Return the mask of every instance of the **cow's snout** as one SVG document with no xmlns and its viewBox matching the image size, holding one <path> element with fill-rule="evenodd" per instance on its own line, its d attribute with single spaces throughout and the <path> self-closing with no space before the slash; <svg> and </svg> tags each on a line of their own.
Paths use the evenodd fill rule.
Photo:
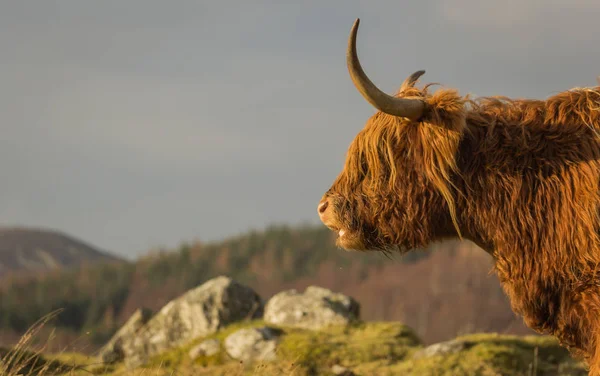
<svg viewBox="0 0 600 376">
<path fill-rule="evenodd" d="M 328 200 L 327 199 L 323 199 L 325 200 L 321 201 L 318 207 L 318 211 L 320 215 L 326 211 L 329 204 Z"/>
<path fill-rule="evenodd" d="M 323 198 L 319 204 L 318 207 L 318 213 L 320 218 L 323 223 L 327 223 L 327 217 L 329 205 L 329 201 L 328 198 Z"/>
</svg>

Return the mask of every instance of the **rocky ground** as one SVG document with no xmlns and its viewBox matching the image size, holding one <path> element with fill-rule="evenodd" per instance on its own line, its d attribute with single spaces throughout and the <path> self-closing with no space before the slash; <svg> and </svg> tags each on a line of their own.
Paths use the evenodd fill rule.
<svg viewBox="0 0 600 376">
<path fill-rule="evenodd" d="M 23 353 L 16 358 L 15 351 L 0 351 L 0 373 L 11 375 L 91 374 L 118 375 L 164 374 L 203 375 L 484 375 L 587 375 L 585 367 L 572 359 L 552 338 L 540 336 L 521 337 L 492 334 L 470 334 L 447 342 L 424 346 L 412 329 L 398 322 L 363 322 L 360 318 L 360 305 L 352 298 L 314 285 L 302 292 L 291 290 L 280 292 L 266 302 L 251 289 L 227 277 L 217 277 L 173 300 L 156 313 L 139 309 L 94 358 L 76 354 L 39 354 Z"/>
</svg>

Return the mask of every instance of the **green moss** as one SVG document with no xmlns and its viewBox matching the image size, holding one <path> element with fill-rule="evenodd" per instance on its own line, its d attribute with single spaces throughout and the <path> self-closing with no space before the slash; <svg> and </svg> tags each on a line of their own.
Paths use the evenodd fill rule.
<svg viewBox="0 0 600 376">
<path fill-rule="evenodd" d="M 402 324 L 393 322 L 376 322 L 372 323 L 358 323 L 348 326 L 334 326 L 317 331 L 302 329 L 281 328 L 281 338 L 277 351 L 278 361 L 268 367 L 295 368 L 295 374 L 322 374 L 335 364 L 354 367 L 364 363 L 380 362 L 384 365 L 392 364 L 405 358 L 417 349 L 420 342 L 412 330 Z M 175 370 L 182 370 L 197 366 L 204 367 L 217 367 L 234 362 L 226 353 L 223 347 L 224 338 L 240 329 L 267 326 L 261 319 L 231 325 L 212 335 L 196 339 L 184 346 L 162 353 L 152 358 L 146 368 L 167 368 Z M 215 338 L 221 342 L 221 352 L 209 357 L 201 356 L 192 362 L 188 355 L 190 349 L 205 340 Z M 247 365 L 249 372 L 257 367 L 264 367 L 264 364 Z"/>
<path fill-rule="evenodd" d="M 240 329 L 266 326 L 265 322 L 256 320 L 233 324 L 211 335 L 196 339 L 185 345 L 155 356 L 145 368 L 154 371 L 182 374 L 241 375 L 331 375 L 331 368 L 335 363 L 349 368 L 359 375 L 449 376 L 454 375 L 495 376 L 585 376 L 587 372 L 583 364 L 573 360 L 565 349 L 559 346 L 555 338 L 543 336 L 514 336 L 491 334 L 478 334 L 459 337 L 455 340 L 464 343 L 463 349 L 454 353 L 426 357 L 421 354 L 423 346 L 411 329 L 397 322 L 383 322 L 357 323 L 347 326 L 334 326 L 316 331 L 303 329 L 281 328 L 281 336 L 277 351 L 278 360 L 274 362 L 259 362 L 247 364 L 231 359 L 223 348 L 224 338 Z M 215 338 L 221 343 L 221 351 L 210 357 L 201 356 L 192 361 L 188 354 L 191 348 L 205 340 Z M 60 358 L 63 362 L 82 365 L 87 360 L 83 358 L 68 362 L 64 353 Z"/>
<path fill-rule="evenodd" d="M 456 338 L 465 344 L 465 349 L 457 353 L 412 359 L 400 363 L 393 367 L 394 372 L 405 375 L 441 375 L 478 375 L 485 376 L 490 375 L 523 376 L 534 375 L 538 376 L 553 375 L 588 375 L 583 365 L 572 360 L 566 350 L 559 346 L 555 340 L 549 337 L 528 336 L 530 337 L 502 336 L 494 334 L 479 334 Z"/>
<path fill-rule="evenodd" d="M 542 336 L 527 336 L 523 337 L 492 334 L 478 334 L 459 337 L 455 340 L 464 343 L 463 349 L 455 353 L 425 357 L 421 353 L 423 346 L 411 329 L 397 322 L 381 322 L 357 323 L 347 326 L 335 326 L 316 331 L 303 329 L 277 328 L 282 332 L 277 351 L 277 360 L 273 362 L 258 362 L 245 364 L 230 358 L 222 347 L 226 337 L 239 329 L 265 326 L 263 321 L 257 320 L 233 324 L 209 336 L 198 338 L 185 345 L 153 357 L 148 365 L 134 371 L 126 370 L 122 363 L 113 369 L 92 369 L 84 367 L 86 374 L 114 374 L 201 375 L 269 375 L 331 375 L 331 368 L 335 363 L 347 367 L 359 375 L 369 375 L 446 376 L 453 375 L 496 376 L 583 376 L 588 374 L 582 363 L 574 361 L 565 349 L 559 346 L 555 338 Z M 192 347 L 207 339 L 216 338 L 221 344 L 221 351 L 210 357 L 199 357 L 192 362 L 188 354 Z M 90 362 L 86 357 L 67 354 L 58 356 L 45 356 L 47 359 L 80 366 Z M 72 375 L 83 375 L 82 371 L 75 371 Z"/>
<path fill-rule="evenodd" d="M 278 347 L 278 356 L 281 360 L 285 360 L 293 362 L 312 372 L 316 372 L 320 374 L 335 364 L 353 368 L 363 363 L 378 362 L 389 364 L 400 361 L 409 355 L 420 343 L 414 332 L 407 327 L 399 323 L 387 322 L 376 322 L 372 323 L 359 323 L 349 326 L 336 326 L 317 331 L 294 329 L 285 329 L 286 333 Z"/>
</svg>

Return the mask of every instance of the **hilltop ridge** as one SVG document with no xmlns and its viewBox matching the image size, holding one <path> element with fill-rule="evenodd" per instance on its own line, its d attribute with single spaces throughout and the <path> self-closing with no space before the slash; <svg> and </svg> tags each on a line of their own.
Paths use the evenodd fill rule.
<svg viewBox="0 0 600 376">
<path fill-rule="evenodd" d="M 98 249 L 82 241 L 59 231 L 41 228 L 14 226 L 16 227 L 0 227 L 0 277 L 12 273 L 36 272 L 60 269 L 92 263 L 111 261 L 122 261 L 119 257 Z"/>
</svg>

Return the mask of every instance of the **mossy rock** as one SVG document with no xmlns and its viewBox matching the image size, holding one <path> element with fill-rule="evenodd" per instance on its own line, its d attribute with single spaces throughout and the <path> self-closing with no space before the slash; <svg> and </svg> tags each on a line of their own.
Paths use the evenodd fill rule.
<svg viewBox="0 0 600 376">
<path fill-rule="evenodd" d="M 581 363 L 574 361 L 570 356 L 567 350 L 561 347 L 554 338 L 543 336 L 528 336 L 524 337 L 490 334 L 477 334 L 457 338 L 456 341 L 461 341 L 465 344 L 464 349 L 455 353 L 425 357 L 415 357 L 399 363 L 390 369 L 391 374 L 429 376 L 471 375 L 490 376 L 494 375 L 511 376 L 564 376 L 568 375 L 577 376 L 587 375 L 586 367 Z"/>
<path fill-rule="evenodd" d="M 305 369 L 310 374 L 328 374 L 333 365 L 339 365 L 353 369 L 361 364 L 377 362 L 386 365 L 396 363 L 405 359 L 416 350 L 421 343 L 413 331 L 405 325 L 395 322 L 373 322 L 369 323 L 358 323 L 351 325 L 330 327 L 319 331 L 303 330 L 296 329 L 287 331 L 279 345 L 277 353 L 281 359 L 293 362 Z"/>
<path fill-rule="evenodd" d="M 277 351 L 278 360 L 274 362 L 257 362 L 253 364 L 244 364 L 229 357 L 222 347 L 220 352 L 209 357 L 200 356 L 193 361 L 188 357 L 189 350 L 202 341 L 212 338 L 219 339 L 222 345 L 225 338 L 239 329 L 262 327 L 266 325 L 261 319 L 229 326 L 212 335 L 197 339 L 184 346 L 166 352 L 152 358 L 150 362 L 145 368 L 165 368 L 181 370 L 197 367 L 218 371 L 228 369 L 235 364 L 237 368 L 242 367 L 249 374 L 269 372 L 276 370 L 286 370 L 286 374 L 302 375 L 327 374 L 334 364 L 353 367 L 370 362 L 381 362 L 386 365 L 393 364 L 407 357 L 418 348 L 421 342 L 410 328 L 400 323 L 390 322 L 357 323 L 345 326 L 333 326 L 318 331 L 295 328 L 277 328 L 282 332 Z"/>
<path fill-rule="evenodd" d="M 194 365 L 209 366 L 222 365 L 232 360 L 226 353 L 223 347 L 224 339 L 231 334 L 240 329 L 260 327 L 265 325 L 264 321 L 260 320 L 247 321 L 239 322 L 229 325 L 215 333 L 208 336 L 197 338 L 183 346 L 166 351 L 151 358 L 146 367 L 152 368 L 160 366 L 172 368 L 176 369 L 180 367 L 185 367 Z M 211 356 L 205 356 L 201 355 L 192 361 L 188 356 L 190 349 L 203 341 L 208 339 L 218 339 L 221 345 L 221 351 Z"/>
<path fill-rule="evenodd" d="M 171 350 L 152 358 L 151 363 L 135 372 L 152 373 L 156 371 L 186 375 L 293 375 L 297 376 L 332 375 L 332 365 L 347 367 L 357 375 L 456 376 L 464 375 L 475 376 L 587 376 L 586 367 L 581 363 L 573 360 L 565 349 L 559 346 L 555 338 L 543 336 L 528 336 L 524 337 L 492 334 L 478 334 L 458 337 L 454 340 L 465 344 L 457 350 L 443 355 L 422 356 L 424 347 L 411 329 L 397 322 L 371 322 L 329 327 L 318 331 L 298 328 L 279 328 L 282 332 L 277 350 L 277 360 L 272 362 L 258 362 L 247 364 L 231 359 L 222 346 L 220 352 L 209 357 L 200 356 L 192 362 L 188 354 L 192 347 L 207 339 L 216 338 L 222 344 L 227 336 L 240 329 L 264 327 L 264 321 L 254 320 L 229 326 L 212 335 L 196 339 L 184 346 Z"/>
</svg>

